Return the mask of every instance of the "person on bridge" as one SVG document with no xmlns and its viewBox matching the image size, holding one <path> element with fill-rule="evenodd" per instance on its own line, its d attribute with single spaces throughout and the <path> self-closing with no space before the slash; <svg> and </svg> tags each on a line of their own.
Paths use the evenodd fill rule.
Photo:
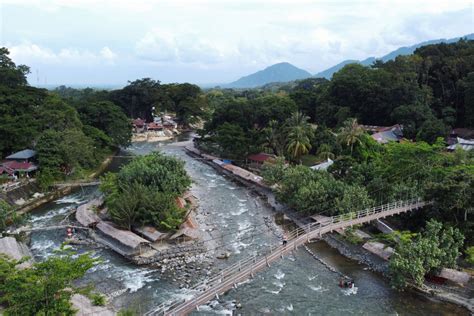
<svg viewBox="0 0 474 316">
<path fill-rule="evenodd" d="M 282 238 L 282 242 L 283 246 L 287 246 L 286 245 L 288 241 L 288 239 L 286 233 L 284 233 Z"/>
</svg>

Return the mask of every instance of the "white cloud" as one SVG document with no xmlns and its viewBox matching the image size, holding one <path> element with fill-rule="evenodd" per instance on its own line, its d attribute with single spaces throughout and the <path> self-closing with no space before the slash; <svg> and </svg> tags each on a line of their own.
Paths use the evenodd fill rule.
<svg viewBox="0 0 474 316">
<path fill-rule="evenodd" d="M 170 32 L 165 32 L 155 29 L 145 34 L 135 45 L 135 51 L 138 57 L 147 60 L 159 62 L 201 63 L 202 64 L 213 64 L 219 62 L 223 56 L 219 49 L 213 45 L 211 40 L 201 38 L 196 34 L 186 33 L 175 35 Z"/>
<path fill-rule="evenodd" d="M 12 59 L 17 63 L 24 63 L 29 64 L 33 63 L 52 64 L 56 64 L 91 65 L 97 65 L 104 62 L 110 64 L 111 64 L 116 60 L 117 56 L 110 48 L 106 46 L 96 53 L 85 50 L 80 50 L 72 48 L 63 48 L 56 52 L 46 47 L 43 47 L 33 43 L 24 42 L 18 45 L 7 45 L 10 51 Z"/>
</svg>

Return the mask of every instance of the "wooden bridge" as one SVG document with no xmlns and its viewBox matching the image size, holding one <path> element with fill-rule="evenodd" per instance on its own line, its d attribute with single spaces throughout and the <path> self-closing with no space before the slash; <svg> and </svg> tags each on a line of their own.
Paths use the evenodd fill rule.
<svg viewBox="0 0 474 316">
<path fill-rule="evenodd" d="M 224 293 L 238 284 L 254 276 L 256 272 L 270 266 L 270 264 L 278 260 L 288 253 L 294 250 L 313 239 L 317 238 L 326 233 L 339 229 L 355 225 L 367 223 L 372 221 L 394 215 L 411 211 L 422 207 L 428 204 L 420 199 L 410 199 L 412 200 L 399 201 L 360 211 L 340 215 L 327 218 L 324 222 L 308 224 L 295 230 L 288 234 L 288 241 L 286 245 L 279 245 L 271 247 L 267 252 L 242 259 L 231 266 L 219 272 L 219 274 L 192 287 L 191 289 L 199 293 L 196 296 L 188 300 L 184 300 L 173 302 L 165 302 L 144 315 L 186 315 L 219 295 Z"/>
</svg>

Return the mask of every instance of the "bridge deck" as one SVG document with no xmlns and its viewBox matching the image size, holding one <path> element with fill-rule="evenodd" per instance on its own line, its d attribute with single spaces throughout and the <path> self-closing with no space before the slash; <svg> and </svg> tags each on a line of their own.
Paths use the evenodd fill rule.
<svg viewBox="0 0 474 316">
<path fill-rule="evenodd" d="M 331 217 L 327 222 L 308 224 L 301 228 L 296 229 L 289 234 L 289 241 L 285 246 L 281 245 L 273 247 L 266 253 L 259 256 L 248 257 L 225 269 L 211 279 L 197 285 L 191 288 L 200 292 L 196 296 L 189 300 L 162 304 L 146 314 L 148 315 L 185 315 L 202 305 L 206 303 L 218 295 L 224 293 L 241 282 L 251 277 L 257 272 L 261 270 L 298 247 L 311 240 L 334 230 L 364 223 L 420 208 L 426 205 L 427 203 L 418 199 L 404 201 L 400 201 L 356 212 Z"/>
</svg>

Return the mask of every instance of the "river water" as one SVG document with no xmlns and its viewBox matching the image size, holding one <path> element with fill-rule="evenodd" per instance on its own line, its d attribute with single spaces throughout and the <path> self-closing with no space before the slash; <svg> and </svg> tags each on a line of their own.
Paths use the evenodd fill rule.
<svg viewBox="0 0 474 316">
<path fill-rule="evenodd" d="M 355 279 L 357 291 L 342 290 L 337 285 L 339 277 L 313 258 L 302 248 L 259 273 L 251 280 L 240 285 L 209 305 L 203 306 L 194 314 L 230 314 L 232 302 L 239 302 L 243 307 L 234 312 L 244 315 L 266 314 L 323 315 L 467 315 L 466 311 L 452 305 L 430 300 L 414 293 L 400 293 L 392 290 L 386 280 L 360 265 L 341 256 L 322 242 L 309 245 L 315 253 L 343 273 Z M 226 260 L 216 260 L 215 265 L 222 267 L 266 247 L 280 242 L 281 228 L 264 224 L 274 215 L 261 199 L 242 187 L 219 174 L 211 167 L 186 155 L 182 148 L 169 143 L 136 143 L 127 150 L 133 154 L 144 154 L 158 149 L 167 154 L 176 156 L 185 161 L 187 170 L 194 182 L 191 191 L 199 199 L 198 220 L 208 232 L 215 245 L 222 245 L 217 251 L 226 251 L 232 255 Z M 112 304 L 118 309 L 123 308 L 133 309 L 141 314 L 167 300 L 188 297 L 193 294 L 179 286 L 173 277 L 150 268 L 133 266 L 109 249 L 87 246 L 74 246 L 79 252 L 90 251 L 103 261 L 88 272 L 79 285 L 93 283 L 97 289 L 111 297 Z M 56 224 L 73 208 L 98 194 L 97 188 L 88 188 L 74 193 L 38 208 L 30 217 L 29 221 L 36 226 Z M 64 242 L 65 232 L 60 231 L 33 232 L 30 245 L 36 259 L 41 260 L 51 255 Z M 117 168 L 117 162 L 112 168 Z"/>
</svg>

